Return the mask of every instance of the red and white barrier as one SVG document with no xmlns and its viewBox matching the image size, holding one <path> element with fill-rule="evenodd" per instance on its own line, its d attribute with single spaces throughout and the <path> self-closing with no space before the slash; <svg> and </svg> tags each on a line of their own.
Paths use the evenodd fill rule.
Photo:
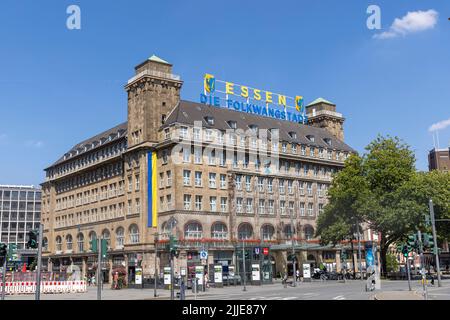
<svg viewBox="0 0 450 320">
<path fill-rule="evenodd" d="M 86 281 L 42 281 L 40 289 L 41 293 L 81 293 L 87 291 L 87 286 Z M 37 285 L 36 282 L 30 281 L 20 281 L 16 282 L 5 282 L 5 293 L 9 295 L 20 294 L 35 294 Z M 3 284 L 0 282 L 0 292 L 1 292 Z"/>
</svg>

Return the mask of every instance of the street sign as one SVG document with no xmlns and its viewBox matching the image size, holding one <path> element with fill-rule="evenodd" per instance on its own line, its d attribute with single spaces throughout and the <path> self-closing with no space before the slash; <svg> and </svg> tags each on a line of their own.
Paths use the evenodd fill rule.
<svg viewBox="0 0 450 320">
<path fill-rule="evenodd" d="M 206 250 L 202 250 L 201 252 L 200 250 L 200 259 L 207 259 L 208 255 L 208 252 Z"/>
<path fill-rule="evenodd" d="M 269 248 L 265 247 L 264 249 L 263 247 L 263 255 L 268 255 L 269 253 Z"/>
<path fill-rule="evenodd" d="M 254 249 L 254 253 L 255 255 L 259 255 L 260 253 L 260 247 L 255 247 Z"/>
</svg>

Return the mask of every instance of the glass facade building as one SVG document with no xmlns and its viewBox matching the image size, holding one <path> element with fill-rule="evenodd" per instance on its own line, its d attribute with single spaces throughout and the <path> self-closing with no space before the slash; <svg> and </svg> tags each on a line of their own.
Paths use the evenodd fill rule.
<svg viewBox="0 0 450 320">
<path fill-rule="evenodd" d="M 39 227 L 41 208 L 41 190 L 32 186 L 20 186 L 0 185 L 0 242 L 10 244 L 17 244 L 18 250 L 26 249 L 27 235 L 30 230 L 38 229 Z"/>
</svg>

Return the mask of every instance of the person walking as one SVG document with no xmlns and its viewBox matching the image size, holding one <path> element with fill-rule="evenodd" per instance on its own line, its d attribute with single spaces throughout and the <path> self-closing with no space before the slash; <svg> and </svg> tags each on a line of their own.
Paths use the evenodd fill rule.
<svg viewBox="0 0 450 320">
<path fill-rule="evenodd" d="M 119 289 L 118 282 L 118 274 L 117 270 L 114 274 L 113 279 L 113 288 L 115 289 Z"/>
<path fill-rule="evenodd" d="M 299 282 L 300 280 L 300 272 L 297 268 L 296 273 L 296 281 Z"/>
<path fill-rule="evenodd" d="M 209 273 L 205 272 L 204 277 L 204 288 L 208 289 L 209 287 L 209 282 L 208 284 L 209 279 L 208 274 Z"/>
</svg>

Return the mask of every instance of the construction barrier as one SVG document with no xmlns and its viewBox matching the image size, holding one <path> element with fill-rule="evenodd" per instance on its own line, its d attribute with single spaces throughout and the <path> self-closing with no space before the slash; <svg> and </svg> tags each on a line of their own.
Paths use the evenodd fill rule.
<svg viewBox="0 0 450 320">
<path fill-rule="evenodd" d="M 41 283 L 40 292 L 49 294 L 66 293 L 80 293 L 87 292 L 87 285 L 86 281 L 80 281 L 42 281 Z M 36 282 L 30 281 L 22 281 L 18 282 L 5 282 L 5 292 L 7 295 L 24 294 L 35 294 L 37 285 Z M 3 283 L 0 282 L 0 293 L 3 289 Z"/>
</svg>

